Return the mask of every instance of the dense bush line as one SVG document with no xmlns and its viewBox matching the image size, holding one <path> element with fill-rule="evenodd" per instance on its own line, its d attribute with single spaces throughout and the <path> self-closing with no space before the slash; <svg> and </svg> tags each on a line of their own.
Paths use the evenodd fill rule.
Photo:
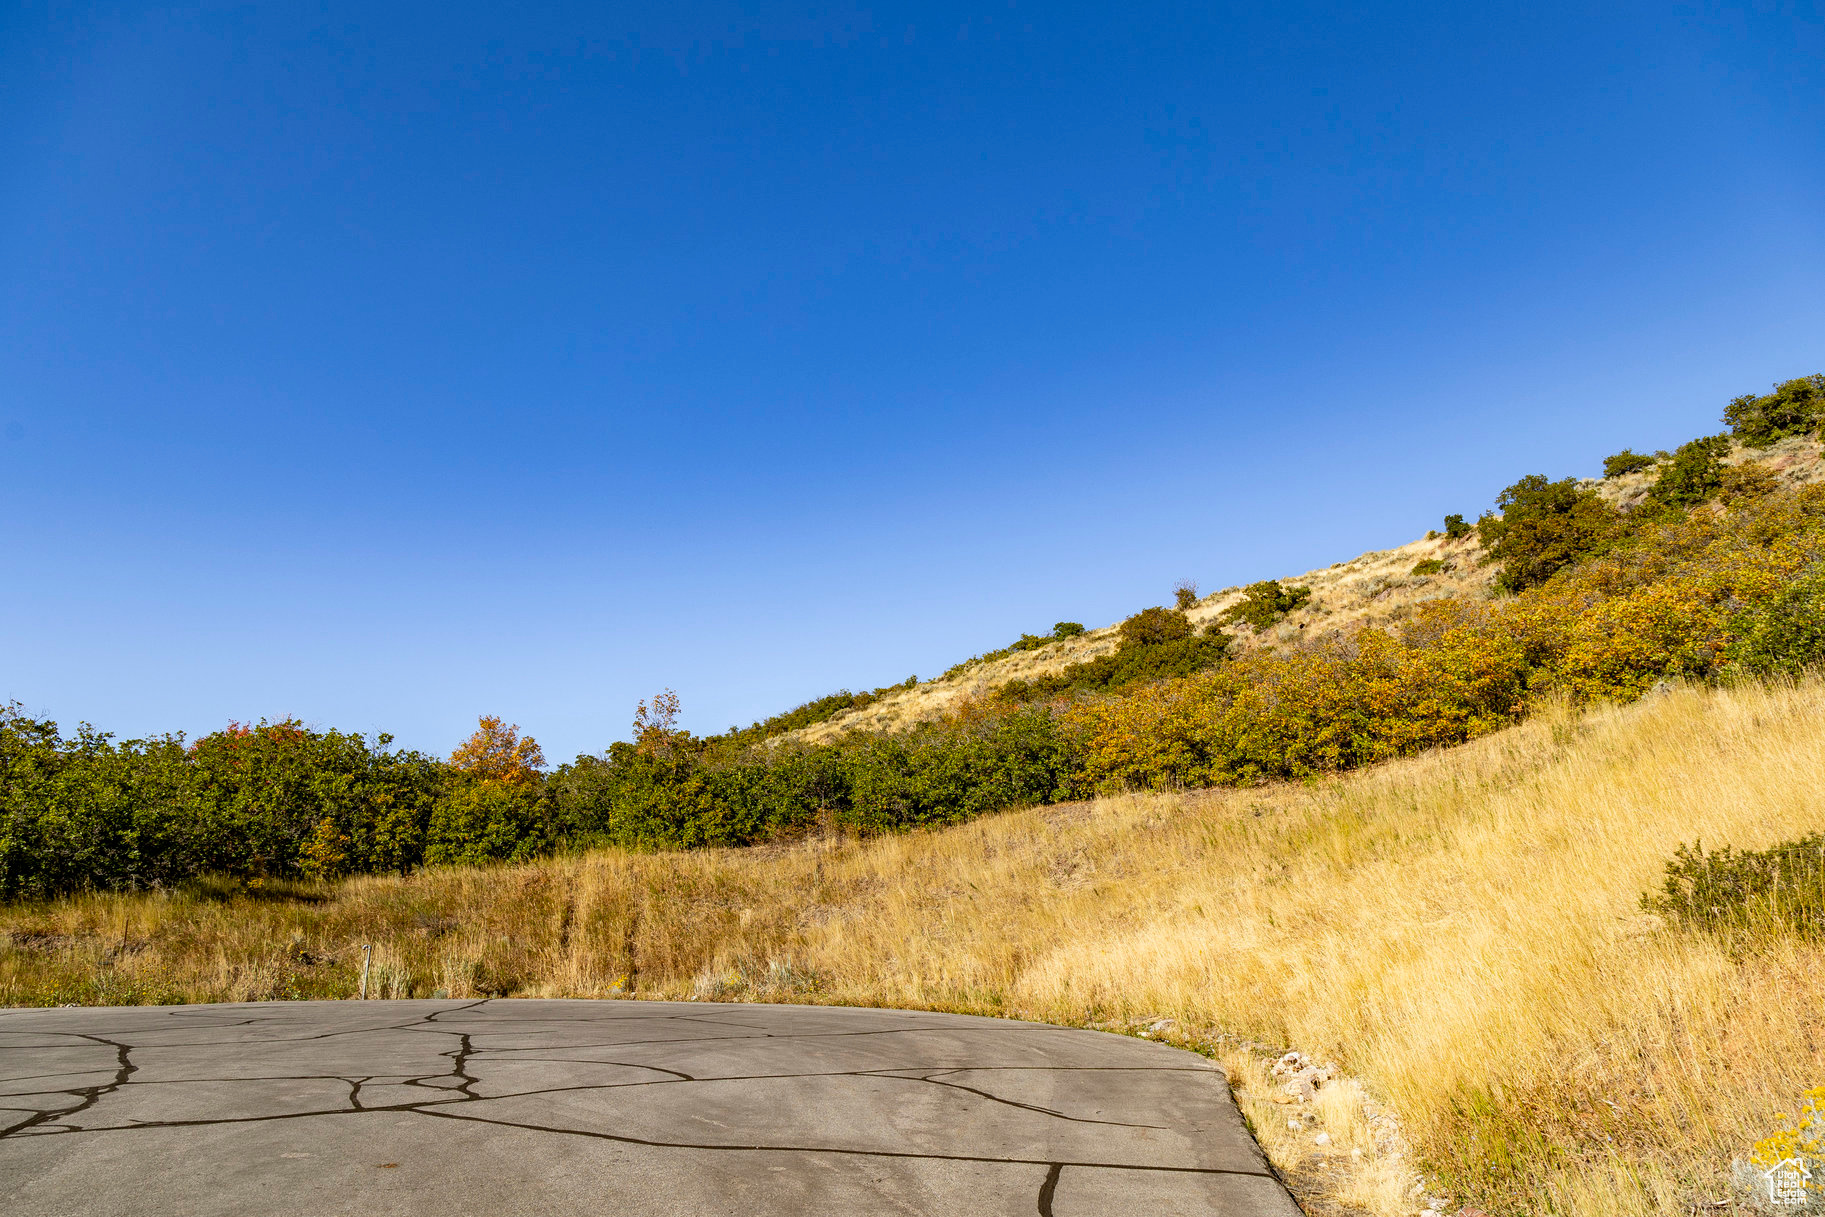
<svg viewBox="0 0 1825 1217">
<path fill-rule="evenodd" d="M 536 743 L 492 718 L 446 761 L 294 722 L 237 725 L 189 743 L 179 736 L 119 742 L 84 727 L 69 737 L 12 707 L 0 710 L 0 897 L 40 896 L 78 888 L 148 888 L 211 872 L 248 877 L 328 876 L 515 858 L 594 841 L 650 848 L 737 845 L 814 831 L 876 832 L 953 822 L 992 810 L 1124 787 L 1243 783 L 1329 772 L 1465 740 L 1513 722 L 1547 694 L 1586 700 L 1635 698 L 1661 680 L 1792 673 L 1825 662 L 1825 486 L 1781 492 L 1764 469 L 1723 464 L 1728 444 L 1714 436 L 1655 457 L 1656 480 L 1642 505 L 1624 512 L 1576 481 L 1530 476 L 1508 488 L 1477 526 L 1488 559 L 1501 565 L 1497 599 L 1423 602 L 1402 622 L 1229 657 L 1229 637 L 1215 627 L 1200 634 L 1180 609 L 1149 608 L 1125 621 L 1115 652 L 1032 680 L 1010 682 L 940 721 L 890 734 L 849 733 L 821 745 L 781 737 L 902 686 L 823 698 L 749 728 L 698 738 L 678 727 L 675 695 L 639 707 L 632 739 L 546 773 Z M 1731 403 L 1737 438 L 1767 443 L 1819 425 L 1819 378 Z M 1302 605 L 1308 592 L 1270 582 L 1252 585 L 1228 620 L 1263 630 Z M 1058 623 L 1050 637 L 1026 636 L 1002 653 L 1047 646 L 1084 632 L 1078 623 Z M 1447 536 L 1471 531 L 1454 515 Z"/>
<path fill-rule="evenodd" d="M 733 749 L 675 731 L 668 738 L 613 744 L 604 756 L 584 756 L 558 770 L 548 781 L 553 819 L 575 839 L 654 847 L 736 845 L 818 829 L 868 833 L 953 823 L 993 809 L 1065 799 L 1076 793 L 1071 755 L 1056 716 L 1044 708 L 1026 708 L 1007 713 L 970 715 L 893 734 L 854 735 L 835 745 L 785 743 L 767 749 Z"/>
<path fill-rule="evenodd" d="M 118 743 L 85 727 L 66 740 L 53 723 L 33 720 L 8 707 L 0 711 L 0 896 L 39 895 L 82 887 L 117 888 L 160 886 L 202 873 L 259 874 L 405 870 L 424 862 L 433 812 L 452 785 L 448 766 L 414 753 L 387 750 L 390 739 L 306 730 L 294 723 L 234 726 L 186 745 L 180 736 Z"/>
</svg>

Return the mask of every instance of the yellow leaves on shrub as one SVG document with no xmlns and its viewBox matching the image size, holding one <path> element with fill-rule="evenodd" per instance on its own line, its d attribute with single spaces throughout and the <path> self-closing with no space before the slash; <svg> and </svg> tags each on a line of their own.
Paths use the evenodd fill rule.
<svg viewBox="0 0 1825 1217">
<path fill-rule="evenodd" d="M 1501 727 L 1524 713 L 1530 698 L 1560 687 L 1582 700 L 1636 697 L 1664 677 L 1705 677 L 1720 668 L 1748 609 L 1775 596 L 1800 573 L 1825 559 L 1825 486 L 1744 502 L 1730 510 L 1709 506 L 1642 525 L 1633 540 L 1520 596 L 1485 604 L 1443 600 L 1422 604 L 1398 635 L 1374 628 L 1288 650 L 1254 652 L 1217 671 L 1164 682 L 1065 710 L 1067 728 L 1080 747 L 1080 777 L 1097 787 L 1251 782 L 1337 770 L 1466 740 Z"/>
<path fill-rule="evenodd" d="M 1206 780 L 1207 763 L 1199 736 L 1202 717 L 1226 696 L 1229 672 L 1159 682 L 1118 697 L 1074 705 L 1064 712 L 1066 735 L 1077 737 L 1081 745 L 1081 772 L 1089 783 L 1108 786 L 1188 784 Z"/>
<path fill-rule="evenodd" d="M 1825 1159 L 1825 1086 L 1809 1089 L 1804 1096 L 1806 1102 L 1797 1115 L 1782 1113 L 1777 1116 L 1784 1126 L 1754 1145 L 1750 1159 L 1754 1166 L 1765 1169 L 1791 1159 Z"/>
<path fill-rule="evenodd" d="M 1581 699 L 1628 698 L 1640 695 L 1655 682 L 1666 677 L 1703 677 L 1720 665 L 1731 636 L 1727 627 L 1729 615 L 1701 583 L 1678 579 L 1597 604 L 1580 615 L 1570 631 L 1570 640 L 1561 660 L 1561 673 L 1567 686 Z"/>
<path fill-rule="evenodd" d="M 326 817 L 318 822 L 299 850 L 299 869 L 308 878 L 331 880 L 341 877 L 348 872 L 350 837 L 338 828 L 334 820 Z"/>
<path fill-rule="evenodd" d="M 1519 707 L 1526 669 L 1520 647 L 1497 633 L 1457 627 L 1423 650 L 1379 630 L 1363 630 L 1347 640 L 1285 652 L 1256 652 L 1215 673 L 1154 685 L 1129 696 L 1079 705 L 1067 712 L 1068 725 L 1081 742 L 1084 777 L 1093 784 L 1168 785 L 1178 783 L 1245 782 L 1341 769 L 1479 735 L 1508 722 Z"/>
</svg>

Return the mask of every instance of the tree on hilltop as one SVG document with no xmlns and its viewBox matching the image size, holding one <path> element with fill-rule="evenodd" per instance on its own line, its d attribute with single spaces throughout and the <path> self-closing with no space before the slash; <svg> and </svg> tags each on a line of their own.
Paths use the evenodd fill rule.
<svg viewBox="0 0 1825 1217">
<path fill-rule="evenodd" d="M 1765 447 L 1787 436 L 1809 434 L 1819 430 L 1825 419 L 1825 373 L 1777 383 L 1768 395 L 1744 395 L 1733 399 L 1724 411 L 1723 421 L 1729 425 L 1735 437 L 1752 446 Z"/>
</svg>

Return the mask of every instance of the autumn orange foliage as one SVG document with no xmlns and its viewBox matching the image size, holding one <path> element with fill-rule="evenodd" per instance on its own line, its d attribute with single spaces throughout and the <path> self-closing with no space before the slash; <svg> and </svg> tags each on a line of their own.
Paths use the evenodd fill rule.
<svg viewBox="0 0 1825 1217">
<path fill-rule="evenodd" d="M 450 755 L 450 764 L 453 769 L 480 780 L 516 784 L 528 783 L 536 780 L 545 763 L 541 748 L 532 736 L 520 736 L 518 724 L 506 724 L 498 716 L 481 716 L 478 721 L 478 730 Z"/>
<path fill-rule="evenodd" d="M 634 746 L 639 753 L 651 756 L 670 756 L 679 734 L 677 722 L 681 707 L 679 695 L 669 688 L 655 695 L 650 704 L 644 700 L 638 703 L 633 724 Z"/>
</svg>

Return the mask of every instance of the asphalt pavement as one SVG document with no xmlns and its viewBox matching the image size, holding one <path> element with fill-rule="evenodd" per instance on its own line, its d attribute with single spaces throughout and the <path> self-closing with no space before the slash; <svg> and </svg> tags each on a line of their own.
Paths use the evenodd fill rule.
<svg viewBox="0 0 1825 1217">
<path fill-rule="evenodd" d="M 60 1217 L 365 1214 L 839 1215 L 844 1214 L 1298 1217 L 1246 1129 L 1220 1072 L 1201 1056 L 1127 1037 L 1013 1021 L 894 1010 L 694 1003 L 489 1000 L 332 1002 L 0 1011 L 0 1213 Z"/>
</svg>

